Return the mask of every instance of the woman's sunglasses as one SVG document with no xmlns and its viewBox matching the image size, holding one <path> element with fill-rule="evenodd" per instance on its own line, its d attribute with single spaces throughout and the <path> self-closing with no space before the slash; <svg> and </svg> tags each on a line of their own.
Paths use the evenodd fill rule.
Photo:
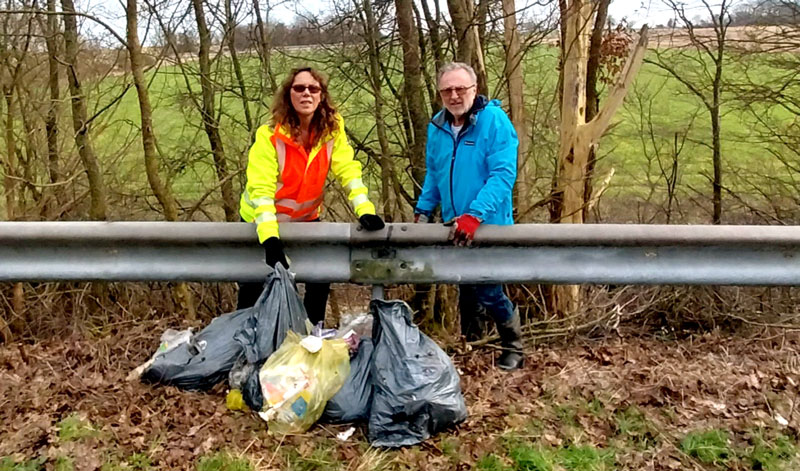
<svg viewBox="0 0 800 471">
<path fill-rule="evenodd" d="M 314 85 L 303 85 L 297 84 L 299 85 L 292 85 L 292 90 L 297 93 L 303 93 L 306 89 L 312 94 L 316 94 L 320 92 L 321 92 L 321 87 Z"/>
</svg>

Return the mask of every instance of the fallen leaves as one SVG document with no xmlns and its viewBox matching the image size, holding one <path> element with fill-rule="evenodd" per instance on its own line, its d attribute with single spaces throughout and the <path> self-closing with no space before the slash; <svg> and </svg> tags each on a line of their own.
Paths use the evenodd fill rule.
<svg viewBox="0 0 800 471">
<path fill-rule="evenodd" d="M 575 439 L 601 446 L 614 442 L 617 431 L 610 423 L 618 412 L 635 405 L 662 437 L 674 437 L 703 426 L 722 426 L 735 432 L 758 426 L 798 428 L 797 396 L 800 379 L 797 338 L 787 337 L 782 343 L 704 336 L 691 342 L 664 342 L 649 338 L 588 342 L 579 339 L 570 344 L 538 347 L 530 353 L 525 369 L 506 374 L 493 367 L 494 351 L 479 350 L 455 357 L 456 365 L 463 372 L 462 385 L 470 415 L 465 423 L 420 447 L 367 455 L 363 427 L 344 443 L 333 438 L 350 426 L 318 426 L 303 436 L 277 437 L 269 435 L 263 423 L 252 414 L 228 411 L 225 407 L 224 385 L 203 394 L 124 381 L 129 371 L 149 357 L 162 329 L 144 323 L 108 338 L 90 339 L 79 336 L 0 346 L 0 455 L 18 458 L 81 456 L 74 469 L 98 470 L 109 451 L 122 457 L 145 452 L 154 469 L 193 469 L 197 458 L 224 448 L 245 452 L 266 469 L 283 469 L 288 449 L 302 457 L 313 455 L 319 447 L 331 447 L 331 457 L 352 464 L 348 469 L 368 469 L 373 460 L 389 463 L 396 469 L 470 469 L 480 458 L 502 446 L 503 437 L 511 430 L 547 446 L 559 447 Z M 662 438 L 657 447 L 617 458 L 629 469 L 678 470 L 688 465 Z M 66 442 L 58 439 L 58 423 L 72 413 L 80 413 L 98 432 L 96 437 Z M 568 425 L 555 414 L 556 407 L 567 408 L 574 417 Z"/>
</svg>

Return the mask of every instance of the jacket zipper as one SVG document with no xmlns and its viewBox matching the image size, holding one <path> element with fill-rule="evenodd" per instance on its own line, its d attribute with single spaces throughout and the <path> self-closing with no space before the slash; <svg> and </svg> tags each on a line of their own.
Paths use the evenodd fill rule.
<svg viewBox="0 0 800 471">
<path fill-rule="evenodd" d="M 453 137 L 454 145 L 451 161 L 449 179 L 450 192 L 451 202 L 452 210 L 453 208 L 454 217 L 458 217 L 454 202 L 453 185 L 453 174 L 457 148 L 458 144 L 458 137 Z"/>
<path fill-rule="evenodd" d="M 465 130 L 463 127 L 458 136 L 454 136 L 452 132 L 449 132 L 444 128 L 436 123 L 432 123 L 437 127 L 444 132 L 451 135 L 454 143 L 454 147 L 451 159 L 450 171 L 449 178 L 449 183 L 451 204 L 452 210 L 453 208 L 454 217 L 458 216 L 454 201 L 453 192 L 453 173 L 456 156 L 457 148 L 460 141 L 461 136 L 465 134 Z M 468 125 L 465 121 L 465 126 L 469 126 Z"/>
</svg>

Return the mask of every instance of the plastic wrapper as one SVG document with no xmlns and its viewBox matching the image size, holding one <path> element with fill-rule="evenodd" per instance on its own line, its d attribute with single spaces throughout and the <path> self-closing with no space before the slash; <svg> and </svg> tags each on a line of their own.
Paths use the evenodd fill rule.
<svg viewBox="0 0 800 471">
<path fill-rule="evenodd" d="M 350 365 L 348 348 L 344 340 L 312 338 L 313 342 L 306 342 L 293 332 L 289 332 L 280 348 L 265 362 L 260 371 L 259 377 L 264 403 L 263 410 L 258 414 L 268 422 L 270 432 L 285 433 L 302 433 L 312 426 L 321 416 L 328 400 L 336 394 L 345 382 L 350 372 Z M 309 351 L 309 344 L 315 344 L 320 348 L 316 351 Z"/>
<path fill-rule="evenodd" d="M 417 444 L 437 433 L 466 419 L 467 411 L 460 385 L 460 378 L 449 356 L 413 324 L 411 311 L 408 305 L 401 301 L 389 301 L 373 300 L 369 306 L 374 318 L 373 340 L 375 345 L 371 361 L 371 379 L 373 386 L 373 396 L 369 416 L 368 437 L 372 445 L 378 447 L 397 447 Z"/>
<path fill-rule="evenodd" d="M 342 388 L 328 401 L 321 420 L 332 423 L 341 423 L 363 421 L 368 420 L 370 403 L 372 396 L 372 386 L 370 378 L 371 361 L 374 348 L 372 338 L 365 338 L 359 343 L 357 351 L 350 361 L 350 372 Z"/>
<path fill-rule="evenodd" d="M 366 313 L 361 313 L 357 314 L 345 314 L 341 316 L 338 336 L 343 337 L 350 331 L 354 332 L 361 338 L 371 338 L 373 329 L 373 315 Z"/>
</svg>

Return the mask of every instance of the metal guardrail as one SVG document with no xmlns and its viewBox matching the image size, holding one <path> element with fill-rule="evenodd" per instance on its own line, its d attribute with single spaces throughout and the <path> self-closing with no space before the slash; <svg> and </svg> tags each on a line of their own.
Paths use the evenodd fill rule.
<svg viewBox="0 0 800 471">
<path fill-rule="evenodd" d="M 370 284 L 411 283 L 478 283 L 503 282 L 630 284 L 800 285 L 800 227 L 772 226 L 559 225 L 482 226 L 478 231 L 474 248 L 454 247 L 447 242 L 448 228 L 435 224 L 388 224 L 385 230 L 369 233 L 354 224 L 330 223 L 281 224 L 281 235 L 298 281 L 352 282 Z M 0 222 L 0 281 L 253 281 L 263 279 L 268 270 L 252 224 L 241 223 L 165 222 Z"/>
</svg>

